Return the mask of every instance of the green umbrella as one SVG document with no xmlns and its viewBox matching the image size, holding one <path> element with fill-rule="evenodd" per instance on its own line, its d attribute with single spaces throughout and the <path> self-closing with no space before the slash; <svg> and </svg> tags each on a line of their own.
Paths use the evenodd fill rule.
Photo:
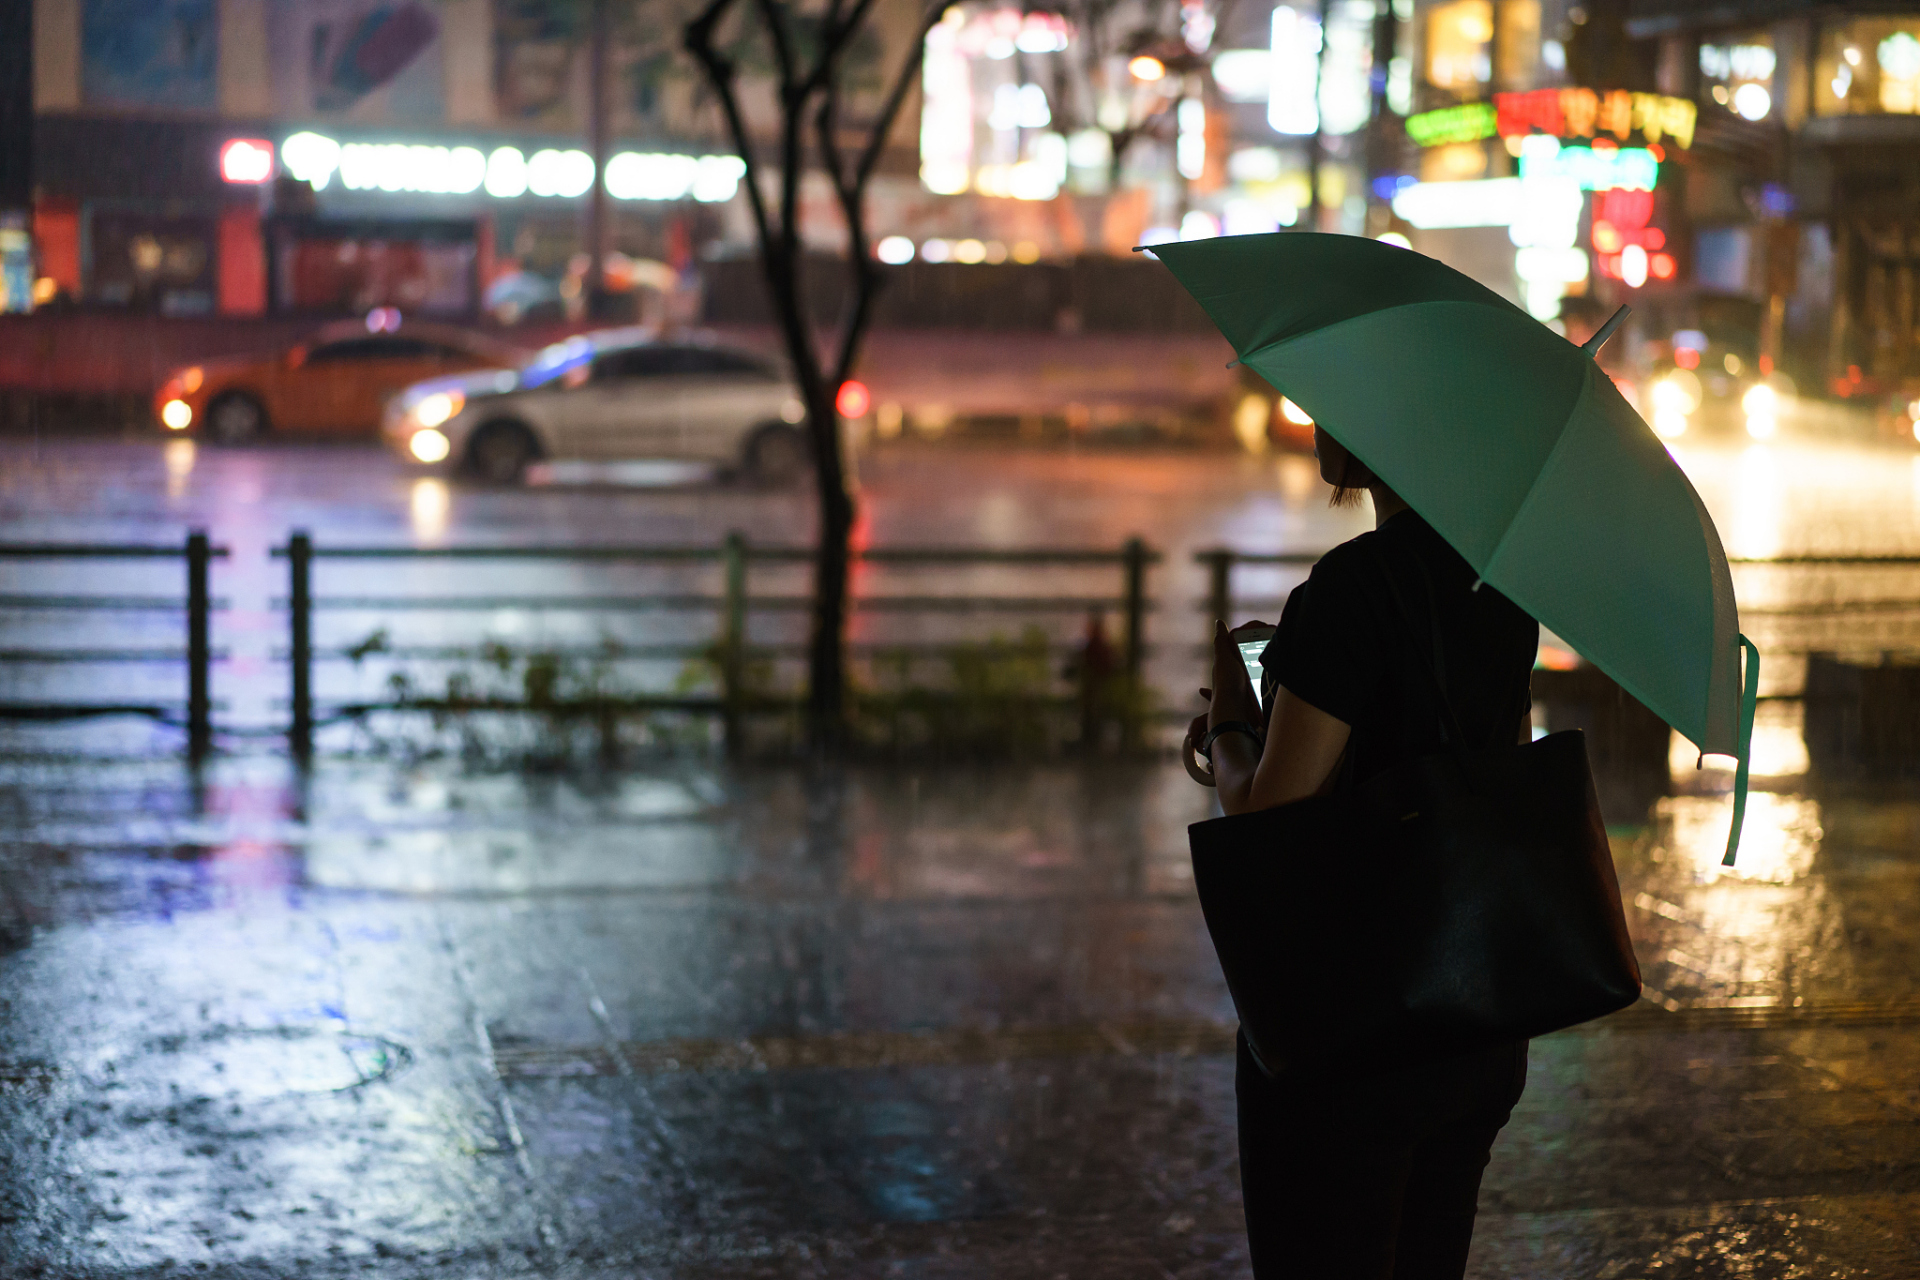
<svg viewBox="0 0 1920 1280">
<path fill-rule="evenodd" d="M 1758 651 L 1739 631 L 1731 578 L 1720 538 L 1695 490 L 1662 444 L 1591 358 L 1605 334 L 1581 349 L 1467 276 L 1419 253 L 1361 237 L 1289 232 L 1156 245 L 1152 250 L 1201 304 L 1245 363 L 1299 405 L 1426 519 L 1490 583 L 1562 638 L 1705 752 L 1738 756 L 1734 811 L 1726 861 L 1731 865 L 1743 818 L 1758 672 Z"/>
</svg>

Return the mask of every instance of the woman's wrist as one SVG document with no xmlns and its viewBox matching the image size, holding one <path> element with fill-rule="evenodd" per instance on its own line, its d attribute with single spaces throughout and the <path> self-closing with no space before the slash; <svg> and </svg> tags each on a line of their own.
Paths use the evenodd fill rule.
<svg viewBox="0 0 1920 1280">
<path fill-rule="evenodd" d="M 1243 734 L 1252 739 L 1257 751 L 1264 750 L 1264 736 L 1257 726 L 1247 720 L 1229 719 L 1213 724 L 1198 746 L 1199 754 L 1211 760 L 1214 743 L 1225 734 Z"/>
</svg>

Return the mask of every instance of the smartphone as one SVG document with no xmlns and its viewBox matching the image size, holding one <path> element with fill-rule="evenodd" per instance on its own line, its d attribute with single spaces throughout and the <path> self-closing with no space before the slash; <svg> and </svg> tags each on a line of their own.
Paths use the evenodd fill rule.
<svg viewBox="0 0 1920 1280">
<path fill-rule="evenodd" d="M 1247 669 L 1257 703 L 1264 709 L 1263 686 L 1265 674 L 1260 658 L 1277 629 L 1273 627 L 1265 627 L 1243 633 L 1236 643 Z"/>
</svg>

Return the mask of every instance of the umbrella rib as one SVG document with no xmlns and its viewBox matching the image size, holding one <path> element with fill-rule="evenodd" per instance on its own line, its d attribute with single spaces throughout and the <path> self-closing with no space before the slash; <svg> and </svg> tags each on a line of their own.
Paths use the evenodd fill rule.
<svg viewBox="0 0 1920 1280">
<path fill-rule="evenodd" d="M 1339 319 L 1329 324 L 1308 328 L 1266 341 L 1258 346 L 1243 352 L 1235 347 L 1240 363 L 1245 363 L 1260 355 L 1306 337 L 1332 333 L 1348 325 L 1373 320 L 1392 312 L 1434 304 L 1432 299 L 1414 299 Z M 1228 297 L 1256 291 L 1248 288 L 1224 295 L 1212 295 L 1207 299 L 1198 299 L 1204 307 L 1206 302 L 1218 297 Z M 1482 306 L 1487 304 L 1461 299 L 1445 299 L 1446 302 L 1470 306 Z M 1498 310 L 1489 306 L 1488 310 Z"/>
</svg>

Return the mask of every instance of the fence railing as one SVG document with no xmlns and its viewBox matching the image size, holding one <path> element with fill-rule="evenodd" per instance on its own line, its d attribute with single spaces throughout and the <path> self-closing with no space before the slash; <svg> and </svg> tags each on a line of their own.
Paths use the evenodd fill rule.
<svg viewBox="0 0 1920 1280">
<path fill-rule="evenodd" d="M 749 589 L 754 565 L 805 566 L 814 560 L 811 547 L 754 545 L 736 531 L 719 545 L 489 546 L 426 548 L 315 545 L 310 534 L 299 530 L 271 554 L 288 563 L 288 595 L 279 602 L 289 613 L 290 748 L 298 757 L 311 753 L 315 725 L 326 714 L 355 716 L 400 705 L 362 701 L 320 709 L 314 694 L 313 672 L 316 661 L 351 659 L 348 650 L 317 651 L 312 640 L 314 615 L 329 611 L 380 612 L 475 612 L 520 609 L 580 614 L 657 613 L 712 613 L 716 622 L 709 640 L 622 645 L 621 657 L 718 657 L 718 694 L 637 694 L 609 700 L 622 710 L 672 710 L 719 714 L 728 740 L 737 741 L 739 718 L 753 707 L 791 703 L 748 688 L 747 667 L 753 657 L 798 655 L 806 645 L 748 642 L 750 614 L 807 612 L 814 606 L 811 594 L 758 594 Z M 1114 611 L 1121 617 L 1120 665 L 1127 676 L 1138 679 L 1146 651 L 1145 617 L 1155 607 L 1147 592 L 1147 570 L 1162 556 L 1137 537 L 1116 548 L 1009 549 L 897 547 L 856 550 L 854 565 L 932 567 L 1112 568 L 1120 574 L 1114 594 L 851 594 L 851 614 L 1057 614 Z M 447 594 L 315 595 L 314 563 L 325 560 L 616 563 L 659 566 L 720 565 L 721 591 L 451 595 Z M 850 654 L 944 652 L 953 646 L 855 642 L 848 646 Z M 383 650 L 389 657 L 466 657 L 466 646 L 407 646 Z"/>
<path fill-rule="evenodd" d="M 713 622 L 698 640 L 653 639 L 620 647 L 622 658 L 713 658 L 718 692 L 638 694 L 616 700 L 622 709 L 670 709 L 720 715 L 731 738 L 740 716 L 758 706 L 791 702 L 749 688 L 748 665 L 755 659 L 802 656 L 804 641 L 749 640 L 749 617 L 803 614 L 813 606 L 808 591 L 755 589 L 755 571 L 765 567 L 805 568 L 814 557 L 810 547 L 755 545 L 736 532 L 716 545 L 386 547 L 321 545 L 299 530 L 271 554 L 286 564 L 287 594 L 273 603 L 287 615 L 287 737 L 296 755 L 310 754 L 316 725 L 331 716 L 363 714 L 399 703 L 362 701 L 319 706 L 313 677 L 319 663 L 358 660 L 353 648 L 317 646 L 314 620 L 325 613 L 461 614 L 508 609 L 580 615 L 709 614 Z M 8 666 L 181 662 L 185 669 L 184 702 L 0 700 L 0 719 L 47 720 L 131 713 L 185 725 L 190 755 L 205 756 L 214 741 L 213 666 L 227 656 L 212 646 L 214 617 L 227 603 L 211 595 L 211 564 L 229 554 L 197 529 L 177 545 L 0 543 L 0 561 L 178 562 L 185 571 L 180 594 L 0 590 L 0 613 L 179 613 L 186 634 L 183 646 L 0 645 L 0 663 Z M 1162 555 L 1137 537 L 1116 548 L 1002 549 L 942 547 L 869 548 L 855 553 L 855 565 L 918 569 L 1019 568 L 1112 570 L 1117 576 L 1110 592 L 855 591 L 848 602 L 855 617 L 1058 616 L 1096 611 L 1119 615 L 1119 669 L 1138 679 L 1148 650 L 1145 619 L 1156 607 L 1146 577 Z M 315 593 L 316 564 L 351 561 L 374 563 L 484 562 L 718 567 L 717 587 L 698 590 L 593 590 L 522 593 Z M 1207 585 L 1196 605 L 1207 621 L 1278 612 L 1285 596 L 1250 591 L 1236 576 L 1245 569 L 1305 570 L 1319 559 L 1318 553 L 1252 553 L 1213 547 L 1193 554 Z M 1845 639 L 1860 639 L 1859 620 L 1872 617 L 1898 624 L 1896 651 L 1920 650 L 1920 598 L 1806 599 L 1789 597 L 1742 611 L 1762 626 L 1822 621 L 1846 627 Z M 1828 555 L 1733 559 L 1742 570 L 1773 568 L 1849 570 L 1920 569 L 1920 556 Z M 851 655 L 948 653 L 955 641 L 853 643 Z M 398 645 L 382 650 L 390 658 L 455 659 L 472 655 L 471 644 Z M 1772 653 L 1803 654 L 1850 646 L 1785 640 L 1762 648 Z M 1803 694 L 1774 692 L 1769 699 L 1800 699 Z"/>
<path fill-rule="evenodd" d="M 221 657 L 211 646 L 211 614 L 227 605 L 210 594 L 211 561 L 228 557 L 228 548 L 212 546 L 205 530 L 193 530 L 179 546 L 110 544 L 28 543 L 0 544 L 0 561 L 179 561 L 185 568 L 185 595 L 56 594 L 45 592 L 10 592 L 0 595 L 0 614 L 26 612 L 95 613 L 185 613 L 185 647 L 61 648 L 7 647 L 0 650 L 0 661 L 12 665 L 81 664 L 119 664 L 182 661 L 185 667 L 184 717 L 189 755 L 202 758 L 212 746 L 211 667 Z M 0 719 L 53 720 L 113 715 L 137 715 L 168 721 L 171 708 L 167 704 L 99 701 L 81 702 L 0 700 Z"/>
<path fill-rule="evenodd" d="M 1210 622 L 1215 617 L 1232 624 L 1238 615 L 1260 611 L 1277 612 L 1285 603 L 1285 596 L 1251 596 L 1234 591 L 1234 570 L 1243 567 L 1309 568 L 1320 559 L 1320 553 L 1252 554 L 1216 547 L 1194 553 L 1194 561 L 1207 571 L 1208 591 L 1203 603 Z M 1920 596 L 1743 606 L 1742 619 L 1840 620 L 1876 616 L 1913 615 L 1916 624 L 1908 648 L 1920 648 Z M 1729 557 L 1733 566 L 1848 569 L 1920 569 L 1920 555 L 1801 555 L 1773 557 Z M 1834 645 L 1799 646 L 1761 645 L 1764 653 L 1800 655 L 1833 649 Z"/>
</svg>

